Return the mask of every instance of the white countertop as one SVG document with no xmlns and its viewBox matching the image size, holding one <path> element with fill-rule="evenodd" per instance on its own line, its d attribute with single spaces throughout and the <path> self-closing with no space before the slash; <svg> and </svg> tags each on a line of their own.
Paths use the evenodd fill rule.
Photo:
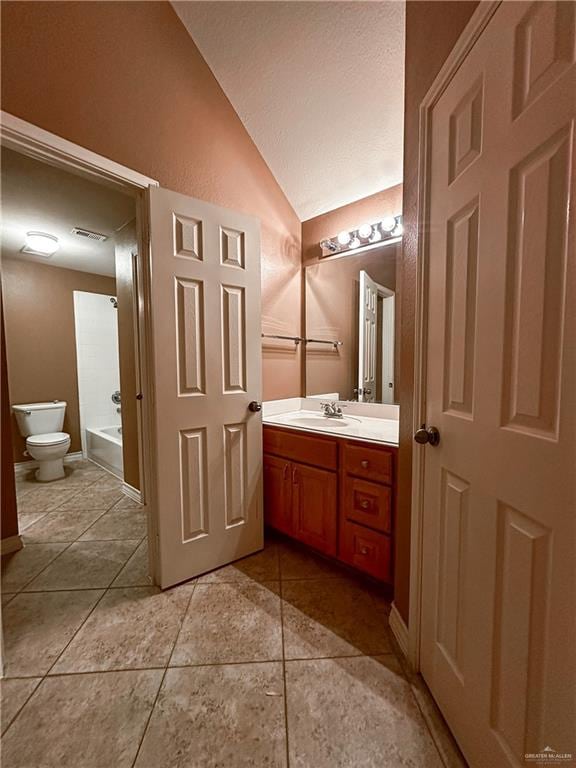
<svg viewBox="0 0 576 768">
<path fill-rule="evenodd" d="M 286 409 L 279 407 L 280 401 L 264 405 L 263 424 L 273 426 L 288 427 L 300 431 L 323 434 L 331 434 L 338 437 L 398 446 L 399 424 L 398 418 L 388 418 L 368 416 L 360 412 L 367 409 L 365 404 L 362 409 L 356 404 L 344 407 L 348 404 L 342 404 L 343 418 L 328 418 L 322 415 L 318 407 L 310 408 L 310 399 L 293 399 L 286 401 Z M 385 406 L 389 410 L 375 410 L 386 415 L 397 415 L 398 411 L 397 406 Z"/>
</svg>

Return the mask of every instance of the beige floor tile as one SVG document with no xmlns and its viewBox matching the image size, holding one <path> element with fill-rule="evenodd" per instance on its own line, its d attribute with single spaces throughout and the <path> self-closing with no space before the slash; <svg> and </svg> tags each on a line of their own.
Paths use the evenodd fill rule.
<svg viewBox="0 0 576 768">
<path fill-rule="evenodd" d="M 388 603 L 369 588 L 349 578 L 282 582 L 285 658 L 314 658 L 388 653 L 391 649 L 388 626 Z"/>
<path fill-rule="evenodd" d="M 62 543 L 56 544 L 29 544 L 17 552 L 1 557 L 2 573 L 1 583 L 3 591 L 8 592 L 19 591 L 38 574 L 69 545 Z"/>
<path fill-rule="evenodd" d="M 147 534 L 147 517 L 145 512 L 135 509 L 111 509 L 103 515 L 81 536 L 80 540 L 84 541 L 97 540 L 142 539 Z"/>
<path fill-rule="evenodd" d="M 23 676 L 36 676 L 46 674 L 103 593 L 99 590 L 84 590 L 80 591 L 45 593 L 19 593 L 3 610 L 5 665 L 5 673 L 7 677 Z"/>
<path fill-rule="evenodd" d="M 71 502 L 82 490 L 78 488 L 53 487 L 41 485 L 40 487 L 31 490 L 23 495 L 18 501 L 18 512 L 23 513 L 44 511 L 46 512 L 51 511 L 60 507 L 67 502 Z"/>
<path fill-rule="evenodd" d="M 18 512 L 18 519 L 19 533 L 23 533 L 29 527 L 47 515 L 49 513 L 42 511 L 38 512 Z"/>
<path fill-rule="evenodd" d="M 2 593 L 1 596 L 1 605 L 4 606 L 8 604 L 16 595 L 18 593 Z"/>
<path fill-rule="evenodd" d="M 161 593 L 156 587 L 135 587 L 109 590 L 55 666 L 53 672 L 81 672 L 166 666 L 184 616 L 194 584 Z"/>
<path fill-rule="evenodd" d="M 279 581 L 279 565 L 278 550 L 275 544 L 267 544 L 264 550 L 206 574 L 199 579 L 199 583 L 221 583 L 245 581 L 252 582 Z"/>
<path fill-rule="evenodd" d="M 109 510 L 122 496 L 122 492 L 119 488 L 113 487 L 103 487 L 98 485 L 99 481 L 94 484 L 74 492 L 74 496 L 67 500 L 61 505 L 60 509 L 81 509 L 85 510 L 96 509 Z M 27 501 L 27 495 L 23 501 Z"/>
<path fill-rule="evenodd" d="M 283 540 L 279 545 L 280 567 L 281 580 L 330 578 L 337 578 L 343 576 L 344 570 L 335 563 L 323 558 L 311 551 L 302 549 Z"/>
<path fill-rule="evenodd" d="M 410 688 L 395 657 L 390 655 L 376 659 L 367 657 L 298 661 L 286 661 L 287 702 L 290 766 L 296 768 L 398 768 L 402 766 L 413 768 L 441 768 L 442 763 L 416 704 Z"/>
<path fill-rule="evenodd" d="M 73 542 L 91 525 L 102 515 L 106 513 L 101 510 L 68 510 L 64 511 L 56 510 L 43 516 L 37 521 L 26 529 L 22 539 L 27 543 Z"/>
<path fill-rule="evenodd" d="M 400 662 L 406 677 L 410 684 L 415 698 L 435 744 L 441 756 L 445 768 L 467 768 L 467 763 L 459 748 L 421 675 L 412 673 L 407 663 L 400 657 Z"/>
<path fill-rule="evenodd" d="M 47 483 L 39 483 L 35 478 L 35 470 L 29 473 L 22 479 L 18 482 L 18 486 L 23 491 L 38 488 L 48 488 L 52 489 L 59 488 L 69 489 L 86 487 L 94 483 L 106 473 L 94 465 L 90 467 L 77 467 L 66 464 L 64 468 L 66 477 Z"/>
<path fill-rule="evenodd" d="M 279 662 L 168 670 L 137 759 L 135 768 L 214 768 L 218 767 L 235 768 L 281 768 L 286 765 L 284 706 L 283 691 L 282 666 Z"/>
<path fill-rule="evenodd" d="M 277 582 L 269 582 L 263 585 L 242 583 L 225 584 L 199 584 L 194 593 L 171 660 L 171 666 L 252 661 L 268 661 L 282 659 L 280 608 Z"/>
<path fill-rule="evenodd" d="M 7 728 L 33 692 L 42 678 L 37 678 L 15 679 L 6 679 L 0 680 L 0 702 L 1 730 L 3 734 Z"/>
<path fill-rule="evenodd" d="M 94 487 L 103 490 L 101 489 L 112 490 L 122 490 L 123 481 L 114 475 L 109 472 L 104 472 L 104 474 L 100 477 Z M 122 498 L 124 495 L 122 492 Z"/>
<path fill-rule="evenodd" d="M 123 497 L 116 503 L 112 509 L 116 510 L 119 509 L 135 509 L 144 510 L 144 506 L 138 502 L 123 494 Z"/>
<path fill-rule="evenodd" d="M 43 681 L 6 734 L 3 746 L 3 768 L 131 768 L 162 678 L 162 671 L 149 670 L 87 675 L 77 675 L 48 678 Z"/>
<path fill-rule="evenodd" d="M 26 591 L 107 588 L 135 550 L 138 545 L 138 540 L 103 542 L 99 541 L 87 542 L 76 542 L 70 545 L 67 550 L 41 573 L 26 587 Z"/>
<path fill-rule="evenodd" d="M 140 586 L 150 586 L 151 582 L 149 574 L 149 561 L 148 544 L 147 539 L 144 539 L 122 569 L 112 584 L 113 587 Z"/>
</svg>

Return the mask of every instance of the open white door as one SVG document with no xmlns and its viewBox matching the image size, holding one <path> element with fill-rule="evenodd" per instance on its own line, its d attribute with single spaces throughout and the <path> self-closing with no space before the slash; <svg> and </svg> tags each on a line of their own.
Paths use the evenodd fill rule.
<svg viewBox="0 0 576 768">
<path fill-rule="evenodd" d="M 376 377 L 377 355 L 376 341 L 377 337 L 377 312 L 378 284 L 370 278 L 366 271 L 361 270 L 359 275 L 359 382 L 358 386 L 359 392 L 358 399 L 362 402 L 373 402 L 376 394 Z"/>
<path fill-rule="evenodd" d="M 155 406 L 155 488 L 159 560 L 157 571 L 162 589 L 259 550 L 263 545 L 261 415 L 249 409 L 251 401 L 261 400 L 260 296 L 260 255 L 259 224 L 256 219 L 160 188 L 150 188 L 151 284 Z"/>
<path fill-rule="evenodd" d="M 560 2 L 502 2 L 431 110 L 430 122 L 429 219 L 423 225 L 429 234 L 426 408 L 427 431 L 418 430 L 417 441 L 434 440 L 415 449 L 424 452 L 421 671 L 468 760 L 473 768 L 514 768 L 536 762 L 572 764 L 576 758 L 575 509 L 576 320 L 574 131 L 576 114 L 575 3 Z M 440 441 L 436 446 L 431 426 L 439 429 Z"/>
</svg>

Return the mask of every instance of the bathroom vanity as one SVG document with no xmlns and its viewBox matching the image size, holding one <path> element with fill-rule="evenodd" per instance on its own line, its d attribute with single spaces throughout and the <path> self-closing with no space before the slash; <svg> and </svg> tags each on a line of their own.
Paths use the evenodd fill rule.
<svg viewBox="0 0 576 768">
<path fill-rule="evenodd" d="M 328 419 L 312 411 L 299 410 L 291 412 L 265 415 L 263 436 L 264 456 L 264 492 L 265 518 L 267 525 L 321 552 L 386 583 L 392 583 L 393 576 L 392 563 L 397 452 L 397 419 L 377 419 L 346 415 L 343 419 Z"/>
</svg>

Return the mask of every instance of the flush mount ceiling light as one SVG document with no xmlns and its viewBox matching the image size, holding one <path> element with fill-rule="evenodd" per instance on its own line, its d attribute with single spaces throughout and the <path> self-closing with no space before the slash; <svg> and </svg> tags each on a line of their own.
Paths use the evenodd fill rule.
<svg viewBox="0 0 576 768">
<path fill-rule="evenodd" d="M 353 250 L 356 251 L 386 244 L 386 241 L 398 241 L 403 234 L 402 215 L 396 216 L 387 216 L 375 223 L 365 223 L 355 229 L 342 231 L 332 238 L 326 238 L 320 241 L 322 257 L 337 256 Z"/>
<path fill-rule="evenodd" d="M 58 237 L 41 232 L 31 231 L 27 232 L 26 239 L 22 252 L 49 257 L 53 255 L 59 248 Z"/>
</svg>

